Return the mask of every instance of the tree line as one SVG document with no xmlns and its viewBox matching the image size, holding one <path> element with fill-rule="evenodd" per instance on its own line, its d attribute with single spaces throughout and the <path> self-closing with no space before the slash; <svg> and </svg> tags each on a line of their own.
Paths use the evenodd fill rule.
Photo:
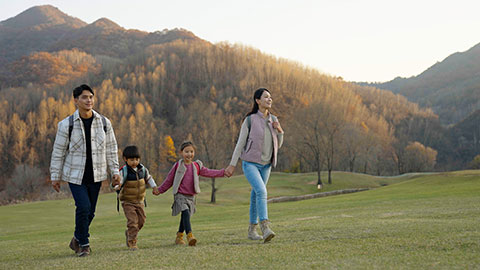
<svg viewBox="0 0 480 270">
<path fill-rule="evenodd" d="M 111 119 L 120 149 L 130 144 L 137 144 L 142 154 L 142 162 L 148 166 L 157 181 L 161 181 L 177 157 L 175 147 L 188 138 L 198 145 L 197 157 L 213 168 L 225 167 L 229 162 L 243 118 L 251 108 L 253 91 L 261 86 L 271 90 L 274 101 L 273 112 L 277 116 L 286 130 L 285 140 L 277 170 L 292 172 L 328 171 L 328 183 L 332 182 L 331 173 L 334 169 L 381 175 L 390 175 L 412 171 L 434 170 L 438 152 L 431 144 L 435 139 L 434 128 L 439 118 L 429 110 L 422 109 L 400 96 L 369 87 L 355 85 L 344 81 L 340 78 L 326 75 L 298 63 L 268 55 L 250 47 L 225 43 L 213 44 L 201 41 L 178 41 L 150 46 L 143 51 L 121 59 L 103 56 L 92 56 L 76 49 L 54 53 L 38 53 L 13 64 L 17 75 L 12 78 L 18 86 L 2 89 L 0 100 L 0 158 L 3 164 L 0 188 L 4 193 L 12 184 L 20 166 L 27 166 L 39 174 L 37 181 L 47 182 L 52 145 L 55 137 L 57 122 L 75 111 L 70 91 L 78 84 L 88 82 L 95 90 L 96 102 L 95 109 Z M 49 59 L 41 69 L 53 70 L 53 72 L 35 72 L 36 67 L 31 65 L 40 59 Z M 215 201 L 216 184 L 212 178 L 212 201 Z M 319 183 L 323 184 L 318 172 Z"/>
</svg>

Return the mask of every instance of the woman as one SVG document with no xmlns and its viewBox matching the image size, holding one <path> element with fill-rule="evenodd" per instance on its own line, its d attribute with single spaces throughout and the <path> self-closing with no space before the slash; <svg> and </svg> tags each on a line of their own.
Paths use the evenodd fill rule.
<svg viewBox="0 0 480 270">
<path fill-rule="evenodd" d="M 232 175 L 239 158 L 242 158 L 242 166 L 244 173 L 252 188 L 250 202 L 250 225 L 248 231 L 248 238 L 252 240 L 264 240 L 264 242 L 268 242 L 276 235 L 269 227 L 267 204 L 267 191 L 266 187 L 272 166 L 275 167 L 277 160 L 277 152 L 283 142 L 283 131 L 277 118 L 270 113 L 272 102 L 271 94 L 266 88 L 261 88 L 255 91 L 253 99 L 253 109 L 246 116 L 242 124 L 239 137 L 230 163 L 225 172 L 228 177 Z M 256 229 L 259 221 L 261 230 L 263 234 L 263 238 L 257 233 Z"/>
</svg>

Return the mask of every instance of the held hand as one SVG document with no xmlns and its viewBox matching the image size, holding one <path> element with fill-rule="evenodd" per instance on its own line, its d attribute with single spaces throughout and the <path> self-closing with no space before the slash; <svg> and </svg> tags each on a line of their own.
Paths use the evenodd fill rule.
<svg viewBox="0 0 480 270">
<path fill-rule="evenodd" d="M 113 175 L 112 178 L 112 186 L 114 186 L 114 187 L 120 184 L 120 177 L 117 173 L 116 175 Z"/>
<path fill-rule="evenodd" d="M 272 123 L 272 127 L 277 130 L 278 133 L 284 133 L 284 132 L 279 122 L 277 121 Z"/>
<path fill-rule="evenodd" d="M 225 176 L 230 177 L 233 175 L 235 168 L 234 166 L 230 165 L 225 169 Z"/>
<path fill-rule="evenodd" d="M 58 193 L 60 190 L 60 181 L 54 181 L 50 182 L 52 183 L 52 188 Z"/>
<path fill-rule="evenodd" d="M 156 196 L 158 196 L 160 193 L 159 189 L 157 188 L 159 187 L 154 187 L 152 191 L 152 194 Z"/>
</svg>

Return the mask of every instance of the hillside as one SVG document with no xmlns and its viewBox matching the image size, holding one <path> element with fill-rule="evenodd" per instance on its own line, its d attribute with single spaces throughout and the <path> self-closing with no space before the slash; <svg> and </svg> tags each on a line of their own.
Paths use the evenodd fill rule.
<svg viewBox="0 0 480 270">
<path fill-rule="evenodd" d="M 112 122 L 120 149 L 129 144 L 137 144 L 142 154 L 142 161 L 158 179 L 168 172 L 172 159 L 178 158 L 167 153 L 186 139 L 193 139 L 198 145 L 197 157 L 210 167 L 225 167 L 231 157 L 242 119 L 251 107 L 253 91 L 260 87 L 269 88 L 275 101 L 271 112 L 278 116 L 286 132 L 285 141 L 276 170 L 290 172 L 335 171 L 348 171 L 379 175 L 391 175 L 417 171 L 427 171 L 463 168 L 468 161 L 452 162 L 449 158 L 455 156 L 455 148 L 444 134 L 437 115 L 398 95 L 379 92 L 376 88 L 356 85 L 295 62 L 265 54 L 255 48 L 225 43 L 212 44 L 183 29 L 166 30 L 149 33 L 133 29 L 127 30 L 107 18 L 101 18 L 90 24 L 84 24 L 51 6 L 41 6 L 32 8 L 19 15 L 0 23 L 0 41 L 8 31 L 24 31 L 24 40 L 19 39 L 11 44 L 18 47 L 16 59 L 6 57 L 6 51 L 2 51 L 6 65 L 1 65 L 0 126 L 0 171 L 5 177 L 0 179 L 0 195 L 6 201 L 25 198 L 38 198 L 41 193 L 34 187 L 48 183 L 48 170 L 52 146 L 56 132 L 56 123 L 75 111 L 70 90 L 84 82 L 94 87 L 96 100 L 95 109 L 109 118 Z M 31 189 L 5 188 L 32 171 L 41 173 L 36 179 L 25 180 Z M 41 30 L 50 31 L 54 38 L 42 48 L 27 40 L 30 35 L 39 39 Z M 54 33 L 59 26 L 69 29 L 67 33 Z"/>
<path fill-rule="evenodd" d="M 398 269 L 475 269 L 479 267 L 480 237 L 478 233 L 480 178 L 477 171 L 464 171 L 455 173 L 420 175 L 412 177 L 376 178 L 392 184 L 365 192 L 294 202 L 268 204 L 272 228 L 278 234 L 271 243 L 265 245 L 246 239 L 246 229 L 248 225 L 248 184 L 243 177 L 236 177 L 222 182 L 222 193 L 216 206 L 208 203 L 208 194 L 201 195 L 197 206 L 199 211 L 192 217 L 192 227 L 199 241 L 196 248 L 173 245 L 179 219 L 170 215 L 171 193 L 155 197 L 148 193 L 147 222 L 139 235 L 139 252 L 131 252 L 126 249 L 124 239 L 125 217 L 116 213 L 114 193 L 100 195 L 95 219 L 91 227 L 91 243 L 93 251 L 90 257 L 79 260 L 68 247 L 74 224 L 72 199 L 57 200 L 0 207 L 0 264 L 6 268 L 65 269 L 88 267 L 92 269 L 119 268 L 152 268 L 173 269 L 184 268 L 207 269 L 244 269 L 251 268 L 274 269 L 351 269 L 355 268 Z M 314 175 L 295 174 L 283 175 L 273 174 L 269 184 L 270 197 L 285 193 L 290 187 L 290 194 L 296 193 L 296 187 L 304 187 L 305 183 L 315 179 Z M 345 174 L 339 184 L 347 186 L 356 182 L 357 174 Z M 375 181 L 375 177 L 368 176 L 359 182 Z M 188 259 L 177 254 L 189 253 Z M 202 189 L 207 193 L 208 187 L 202 183 Z"/>
<path fill-rule="evenodd" d="M 439 115 L 441 122 L 448 125 L 458 123 L 480 108 L 480 43 L 466 51 L 454 53 L 442 61 L 435 64 L 417 76 L 409 78 L 397 78 L 388 82 L 368 85 L 383 89 L 386 89 L 405 96 L 411 101 L 419 104 L 424 107 L 431 107 L 435 113 Z"/>
<path fill-rule="evenodd" d="M 451 137 L 451 141 L 456 143 L 454 144 L 458 146 L 458 157 L 456 157 L 456 160 L 472 161 L 474 157 L 480 153 L 480 145 L 479 141 L 480 135 L 480 110 L 477 110 L 466 118 L 453 126 L 449 130 L 449 136 Z"/>
</svg>

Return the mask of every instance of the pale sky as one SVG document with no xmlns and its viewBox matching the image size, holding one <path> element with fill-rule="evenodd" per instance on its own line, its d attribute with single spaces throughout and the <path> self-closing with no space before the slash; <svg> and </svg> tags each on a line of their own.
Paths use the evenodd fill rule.
<svg viewBox="0 0 480 270">
<path fill-rule="evenodd" d="M 480 0 L 405 0 L 401 1 L 379 0 L 269 0 L 265 1 L 255 0 L 230 1 L 226 0 L 104 0 L 49 0 L 0 0 L 0 21 L 13 17 L 32 6 L 50 4 L 57 7 L 65 13 L 90 23 L 104 16 L 127 29 L 137 29 L 151 32 L 164 29 L 183 28 L 189 30 L 199 37 L 214 43 L 225 41 L 251 46 L 271 55 L 296 61 L 330 75 L 340 76 L 349 81 L 360 81 L 379 82 L 388 81 L 398 76 L 408 77 L 417 75 L 437 62 L 456 52 L 464 52 L 480 42 L 480 34 L 477 38 L 480 27 Z"/>
</svg>

